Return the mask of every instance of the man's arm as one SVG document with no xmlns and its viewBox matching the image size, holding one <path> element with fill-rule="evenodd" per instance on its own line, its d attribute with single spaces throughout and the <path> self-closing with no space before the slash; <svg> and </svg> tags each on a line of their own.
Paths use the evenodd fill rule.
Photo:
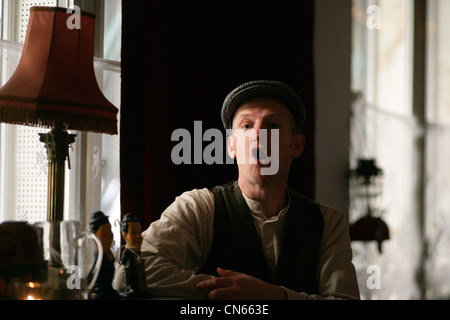
<svg viewBox="0 0 450 320">
<path fill-rule="evenodd" d="M 352 263 L 352 253 L 348 229 L 348 224 L 343 213 L 327 206 L 321 206 L 324 219 L 324 229 L 321 244 L 318 266 L 317 275 L 319 286 L 319 294 L 310 295 L 304 292 L 297 292 L 288 288 L 280 287 L 266 283 L 260 280 L 241 273 L 234 272 L 230 270 L 222 270 L 219 274 L 221 277 L 203 281 L 197 284 L 197 288 L 209 291 L 208 297 L 212 299 L 262 299 L 319 300 L 352 299 L 360 299 L 355 269 Z"/>
<path fill-rule="evenodd" d="M 143 232 L 143 241 L 141 249 L 141 256 L 145 262 L 147 283 L 151 293 L 155 296 L 168 297 L 178 297 L 198 299 L 206 298 L 206 293 L 195 288 L 197 282 L 212 278 L 208 275 L 196 275 L 196 271 L 200 269 L 207 259 L 212 241 L 212 231 L 214 215 L 214 201 L 208 189 L 202 189 L 183 193 L 164 211 L 159 220 L 152 223 L 148 229 Z"/>
<path fill-rule="evenodd" d="M 286 290 L 283 287 L 265 282 L 257 278 L 241 273 L 230 270 L 226 270 L 219 267 L 217 271 L 220 277 L 209 279 L 202 281 L 197 284 L 197 288 L 208 293 L 208 299 L 227 300 L 284 300 L 288 299 Z"/>
<path fill-rule="evenodd" d="M 359 290 L 356 275 L 355 268 L 352 262 L 352 252 L 349 234 L 349 227 L 345 215 L 341 212 L 329 206 L 320 205 L 324 220 L 324 229 L 322 238 L 318 264 L 317 277 L 319 285 L 319 295 L 309 295 L 305 293 L 294 291 L 286 288 L 288 299 L 314 300 L 333 299 L 360 299 Z"/>
<path fill-rule="evenodd" d="M 321 206 L 325 224 L 321 245 L 318 271 L 319 295 L 310 295 L 267 283 L 256 278 L 229 270 L 218 269 L 220 277 L 215 277 L 207 275 L 196 275 L 196 271 L 200 269 L 206 261 L 210 248 L 212 239 L 214 212 L 214 198 L 207 189 L 184 193 L 162 214 L 161 219 L 153 223 L 143 234 L 142 255 L 145 260 L 147 282 L 152 293 L 157 296 L 173 296 L 193 298 L 207 298 L 219 299 L 227 297 L 237 299 L 256 297 L 263 299 L 359 299 L 359 293 L 354 266 L 351 262 L 352 254 L 348 232 L 348 224 L 343 214 L 329 207 Z"/>
</svg>

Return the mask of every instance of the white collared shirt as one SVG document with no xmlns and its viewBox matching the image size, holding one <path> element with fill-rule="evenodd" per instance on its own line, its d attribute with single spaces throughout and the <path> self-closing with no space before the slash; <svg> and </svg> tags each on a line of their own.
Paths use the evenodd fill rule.
<svg viewBox="0 0 450 320">
<path fill-rule="evenodd" d="M 205 188 L 192 190 L 181 194 L 162 214 L 159 220 L 154 222 L 142 233 L 143 239 L 141 250 L 141 257 L 145 262 L 147 281 L 150 291 L 154 296 L 167 297 L 180 297 L 194 299 L 206 299 L 206 293 L 195 289 L 196 283 L 214 277 L 210 275 L 197 274 L 207 260 L 212 243 L 214 214 L 214 196 L 211 191 Z M 319 295 L 311 295 L 285 288 L 289 299 L 359 299 L 359 292 L 355 269 L 352 263 L 352 253 L 346 217 L 342 212 L 328 206 L 320 205 L 324 221 L 324 226 L 319 255 L 317 275 Z M 278 215 L 267 219 L 262 212 L 260 203 L 247 198 L 246 201 L 252 213 L 253 219 L 264 249 L 269 269 L 274 272 L 279 252 L 283 241 L 282 237 L 286 213 L 289 206 L 280 211 Z"/>
<path fill-rule="evenodd" d="M 269 218 L 265 215 L 259 202 L 249 198 L 243 194 L 243 196 L 250 210 L 258 235 L 260 239 L 265 256 L 268 268 L 273 280 L 276 270 L 277 262 L 284 238 L 284 229 L 286 218 L 286 214 L 289 208 L 290 202 L 290 196 L 288 191 L 288 205 L 277 214 Z"/>
</svg>

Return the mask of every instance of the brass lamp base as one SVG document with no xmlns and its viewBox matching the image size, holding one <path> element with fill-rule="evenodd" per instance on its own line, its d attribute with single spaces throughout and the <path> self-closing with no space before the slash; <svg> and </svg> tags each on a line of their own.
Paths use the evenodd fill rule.
<svg viewBox="0 0 450 320">
<path fill-rule="evenodd" d="M 64 128 L 55 127 L 48 133 L 43 134 L 39 133 L 40 141 L 44 143 L 47 150 L 48 164 L 48 176 L 47 199 L 47 221 L 62 221 L 64 218 L 64 196 L 65 174 L 65 163 L 68 153 L 69 145 L 75 141 L 76 134 L 69 134 Z"/>
</svg>

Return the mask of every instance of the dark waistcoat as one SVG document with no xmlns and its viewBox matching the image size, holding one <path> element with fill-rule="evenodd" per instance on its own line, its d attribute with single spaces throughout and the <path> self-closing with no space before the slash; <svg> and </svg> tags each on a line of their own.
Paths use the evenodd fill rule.
<svg viewBox="0 0 450 320">
<path fill-rule="evenodd" d="M 323 218 L 319 205 L 290 189 L 290 205 L 285 224 L 285 233 L 281 251 L 278 260 L 275 278 L 271 279 L 270 273 L 266 263 L 264 252 L 250 212 L 238 184 L 234 181 L 224 186 L 218 186 L 210 190 L 214 193 L 215 209 L 212 245 L 206 263 L 198 273 L 216 275 L 217 267 L 245 273 L 271 283 L 283 286 L 297 291 L 311 294 L 318 293 L 316 272 L 320 243 L 323 231 Z"/>
</svg>

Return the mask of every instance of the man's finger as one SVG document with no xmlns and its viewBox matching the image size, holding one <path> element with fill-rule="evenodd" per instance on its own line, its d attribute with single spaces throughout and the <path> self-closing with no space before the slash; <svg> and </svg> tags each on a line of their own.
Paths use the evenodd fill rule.
<svg viewBox="0 0 450 320">
<path fill-rule="evenodd" d="M 196 284 L 196 288 L 199 289 L 211 289 L 222 288 L 230 286 L 232 283 L 229 278 L 225 277 L 218 277 L 214 278 L 202 281 Z"/>
<path fill-rule="evenodd" d="M 224 269 L 220 267 L 217 268 L 217 272 L 220 276 L 224 277 L 231 276 L 236 276 L 243 275 L 242 273 L 230 270 Z"/>
</svg>

